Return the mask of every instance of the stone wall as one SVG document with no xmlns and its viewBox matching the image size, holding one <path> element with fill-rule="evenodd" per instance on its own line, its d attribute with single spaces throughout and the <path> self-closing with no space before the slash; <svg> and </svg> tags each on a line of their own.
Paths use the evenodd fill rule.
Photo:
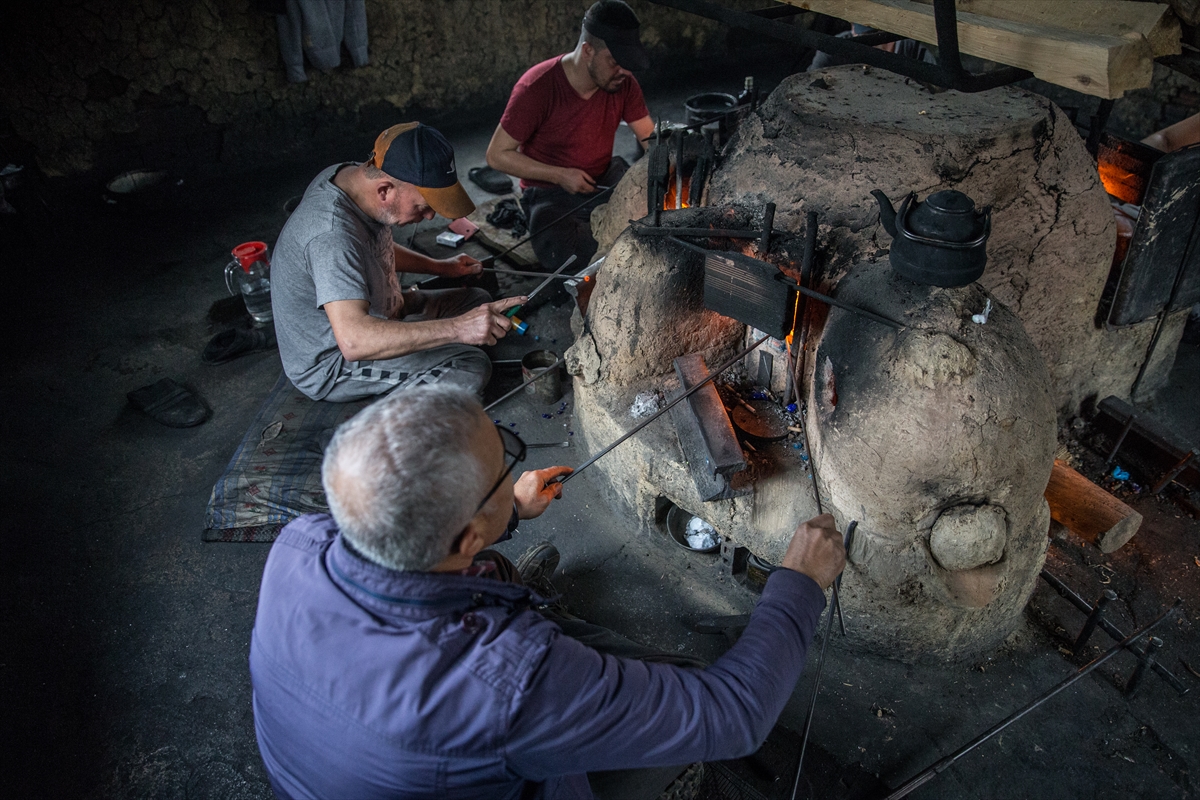
<svg viewBox="0 0 1200 800">
<path fill-rule="evenodd" d="M 358 69 L 344 64 L 326 75 L 309 67 L 307 83 L 287 83 L 279 51 L 275 16 L 258 0 L 49 0 L 10 6 L 0 31 L 0 137 L 33 153 L 40 168 L 49 176 L 105 175 L 136 167 L 186 169 L 213 164 L 236 164 L 297 153 L 316 141 L 329 141 L 349 131 L 375 130 L 419 113 L 427 119 L 445 111 L 500 106 L 523 69 L 574 46 L 587 0 L 366 0 L 370 64 Z M 724 33 L 715 23 L 648 3 L 631 0 L 643 22 L 643 37 L 660 72 L 721 50 Z"/>
</svg>

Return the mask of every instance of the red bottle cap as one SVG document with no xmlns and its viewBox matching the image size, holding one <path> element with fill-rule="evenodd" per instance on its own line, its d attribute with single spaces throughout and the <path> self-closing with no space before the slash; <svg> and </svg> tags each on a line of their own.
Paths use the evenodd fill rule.
<svg viewBox="0 0 1200 800">
<path fill-rule="evenodd" d="M 232 254 L 238 261 L 244 271 L 248 273 L 253 263 L 259 261 L 270 264 L 266 258 L 267 250 L 267 246 L 264 242 L 256 241 L 241 244 L 233 248 Z"/>
</svg>

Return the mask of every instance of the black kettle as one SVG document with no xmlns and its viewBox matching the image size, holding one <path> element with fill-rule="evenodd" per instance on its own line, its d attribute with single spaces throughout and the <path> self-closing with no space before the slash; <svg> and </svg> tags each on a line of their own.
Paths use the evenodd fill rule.
<svg viewBox="0 0 1200 800">
<path fill-rule="evenodd" d="M 970 197 L 955 190 L 943 190 L 930 195 L 924 203 L 916 202 L 916 194 L 911 192 L 904 198 L 897 212 L 881 190 L 873 190 L 871 194 L 879 203 L 881 223 L 893 239 L 889 257 L 893 269 L 914 282 L 942 287 L 955 287 L 970 284 L 982 275 L 986 262 L 986 243 L 991 227 L 991 207 L 977 211 Z"/>
</svg>

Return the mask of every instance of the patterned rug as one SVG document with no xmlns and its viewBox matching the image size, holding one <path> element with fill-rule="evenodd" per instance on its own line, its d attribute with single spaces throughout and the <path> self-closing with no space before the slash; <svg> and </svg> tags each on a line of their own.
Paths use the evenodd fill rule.
<svg viewBox="0 0 1200 800">
<path fill-rule="evenodd" d="M 328 510 L 320 475 L 323 453 L 337 426 L 353 416 L 370 402 L 332 403 L 311 400 L 296 389 L 282 373 L 214 487 L 207 507 L 203 542 L 272 542 L 285 524 L 302 514 Z"/>
</svg>

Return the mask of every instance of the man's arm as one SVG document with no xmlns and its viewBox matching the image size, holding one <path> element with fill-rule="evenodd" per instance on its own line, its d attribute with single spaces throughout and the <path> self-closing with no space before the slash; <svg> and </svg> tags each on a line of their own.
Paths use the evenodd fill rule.
<svg viewBox="0 0 1200 800">
<path fill-rule="evenodd" d="M 643 148 L 647 146 L 653 135 L 654 129 L 654 124 L 651 117 L 648 115 L 629 124 L 630 128 L 636 136 L 639 143 Z"/>
<path fill-rule="evenodd" d="M 823 592 L 845 565 L 841 538 L 828 514 L 800 525 L 782 561 L 784 568 L 773 572 L 745 631 L 735 645 L 705 671 L 603 655 L 563 635 L 553 642 L 532 681 L 529 694 L 516 714 L 507 744 L 511 768 L 530 780 L 597 770 L 659 766 L 733 758 L 755 752 L 774 725 L 803 670 L 806 652 L 825 601 Z"/>
<path fill-rule="evenodd" d="M 483 267 L 480 261 L 462 252 L 446 259 L 435 259 L 394 243 L 395 268 L 397 272 L 426 274 L 448 277 L 460 277 L 479 273 Z"/>
<path fill-rule="evenodd" d="M 521 143 L 506 132 L 502 126 L 498 125 L 486 151 L 486 158 L 488 165 L 495 169 L 526 180 L 533 180 L 554 184 L 573 194 L 595 192 L 595 181 L 584 171 L 576 168 L 560 167 L 545 164 L 527 156 L 518 150 Z"/>
<path fill-rule="evenodd" d="M 490 345 L 503 338 L 513 324 L 502 312 L 525 301 L 525 297 L 511 297 L 484 304 L 459 316 L 445 319 L 411 322 L 377 318 L 369 314 L 369 302 L 365 300 L 343 300 L 328 302 L 323 307 L 330 321 L 334 336 L 345 359 L 349 361 L 374 360 L 392 358 L 448 344 Z"/>
</svg>

